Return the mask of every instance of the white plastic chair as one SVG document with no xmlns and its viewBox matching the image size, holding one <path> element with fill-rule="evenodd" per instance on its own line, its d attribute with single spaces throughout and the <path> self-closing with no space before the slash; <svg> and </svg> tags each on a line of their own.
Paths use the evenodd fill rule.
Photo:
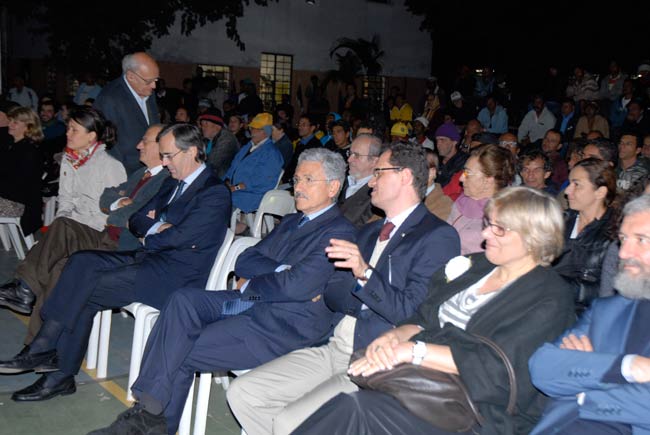
<svg viewBox="0 0 650 435">
<path fill-rule="evenodd" d="M 265 227 L 264 235 L 270 233 L 274 226 L 273 216 L 277 216 L 281 217 L 296 211 L 294 199 L 288 191 L 275 189 L 266 192 L 255 215 L 255 219 L 251 227 L 251 233 L 252 237 L 263 238 L 262 228 Z"/>
<path fill-rule="evenodd" d="M 55 218 L 56 211 L 58 202 L 58 196 L 52 196 L 50 197 L 44 197 L 43 200 L 44 204 L 43 219 L 43 225 L 48 227 L 52 223 Z"/>
<path fill-rule="evenodd" d="M 6 237 L 8 232 L 8 237 L 14 249 L 19 260 L 23 260 L 25 257 L 25 250 L 23 246 L 23 242 L 28 252 L 35 243 L 32 235 L 25 236 L 20 225 L 20 217 L 0 217 L 0 225 L 2 225 L 3 229 L 7 231 L 4 236 L 0 236 L 3 240 L 3 246 L 6 241 Z"/>
<path fill-rule="evenodd" d="M 241 219 L 242 212 L 244 215 L 245 222 L 249 229 L 253 227 L 256 216 L 256 212 L 243 213 L 240 208 L 235 208 L 232 212 L 231 216 L 230 227 L 231 231 L 236 231 L 236 223 Z M 284 174 L 284 170 L 281 170 L 278 177 L 274 190 L 280 186 L 281 181 Z M 260 203 L 260 207 L 264 199 L 264 196 Z M 251 233 L 255 237 L 260 237 L 252 233 Z"/>
<path fill-rule="evenodd" d="M 218 274 L 216 281 L 217 289 L 229 289 L 234 288 L 234 280 L 228 285 L 230 275 L 234 270 L 238 256 L 246 249 L 258 243 L 261 239 L 252 237 L 241 237 L 234 241 Z M 204 372 L 199 374 L 199 382 L 196 405 L 194 429 L 193 435 L 204 435 L 206 426 L 211 382 L 213 374 L 210 372 Z M 215 378 L 215 381 L 220 381 L 224 389 L 227 389 L 229 382 L 228 376 L 224 376 L 220 378 Z M 193 396 L 193 386 L 188 395 L 188 402 L 191 403 Z"/>
</svg>

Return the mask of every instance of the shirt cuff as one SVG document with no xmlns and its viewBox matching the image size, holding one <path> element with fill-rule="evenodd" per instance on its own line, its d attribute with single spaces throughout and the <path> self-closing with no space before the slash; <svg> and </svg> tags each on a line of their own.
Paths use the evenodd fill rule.
<svg viewBox="0 0 650 435">
<path fill-rule="evenodd" d="M 621 375 L 630 383 L 634 383 L 636 381 L 632 373 L 631 366 L 633 359 L 638 355 L 634 354 L 628 354 L 623 357 L 621 364 Z"/>
<path fill-rule="evenodd" d="M 111 210 L 109 211 L 114 211 L 121 207 L 118 205 L 121 200 L 126 198 L 127 197 L 122 197 L 112 203 L 109 208 Z"/>
<path fill-rule="evenodd" d="M 249 283 L 250 283 L 250 280 L 247 280 L 242 286 L 240 289 L 240 293 L 243 293 L 246 289 L 247 288 Z"/>
<path fill-rule="evenodd" d="M 151 226 L 145 235 L 145 238 L 150 235 L 155 234 L 156 234 L 159 227 L 163 225 L 164 222 L 156 222 Z"/>
<path fill-rule="evenodd" d="M 285 264 L 283 264 L 279 266 L 273 271 L 276 273 L 282 272 L 282 271 L 286 270 L 291 269 L 291 265 Z"/>
<path fill-rule="evenodd" d="M 582 393 L 577 394 L 577 403 L 580 407 L 581 406 L 584 404 L 586 395 L 585 392 L 580 392 Z"/>
</svg>

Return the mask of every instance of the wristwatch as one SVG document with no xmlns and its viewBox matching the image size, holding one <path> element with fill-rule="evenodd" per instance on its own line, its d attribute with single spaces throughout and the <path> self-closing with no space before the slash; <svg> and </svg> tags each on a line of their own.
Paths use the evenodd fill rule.
<svg viewBox="0 0 650 435">
<path fill-rule="evenodd" d="M 234 186 L 234 190 L 237 191 L 241 189 L 240 185 L 238 184 Z"/>
<path fill-rule="evenodd" d="M 412 353 L 413 357 L 412 360 L 412 364 L 417 365 L 421 365 L 424 358 L 427 352 L 426 343 L 420 341 L 416 341 L 412 349 Z"/>
<path fill-rule="evenodd" d="M 369 280 L 373 272 L 373 268 L 369 267 L 365 269 L 362 280 L 366 281 Z"/>
</svg>

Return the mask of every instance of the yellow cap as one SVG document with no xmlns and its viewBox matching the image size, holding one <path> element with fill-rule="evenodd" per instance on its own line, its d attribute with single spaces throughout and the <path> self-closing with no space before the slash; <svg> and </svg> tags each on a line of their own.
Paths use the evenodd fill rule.
<svg viewBox="0 0 650 435">
<path fill-rule="evenodd" d="M 251 122 L 247 123 L 250 128 L 261 129 L 267 126 L 271 126 L 273 123 L 273 118 L 271 114 L 266 112 L 263 112 L 256 115 Z"/>
<path fill-rule="evenodd" d="M 401 122 L 397 122 L 392 126 L 391 131 L 391 136 L 395 136 L 404 137 L 408 136 L 408 130 L 407 126 L 403 123 Z"/>
</svg>

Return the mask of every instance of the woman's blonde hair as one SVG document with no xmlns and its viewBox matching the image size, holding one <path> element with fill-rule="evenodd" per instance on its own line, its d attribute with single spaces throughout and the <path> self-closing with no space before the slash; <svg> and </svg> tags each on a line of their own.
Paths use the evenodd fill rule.
<svg viewBox="0 0 650 435">
<path fill-rule="evenodd" d="M 499 224 L 510 230 L 515 231 L 521 236 L 527 249 L 531 254 L 537 263 L 547 266 L 561 253 L 564 241 L 564 222 L 562 209 L 556 199 L 541 190 L 520 186 L 506 188 L 496 193 L 487 203 L 485 209 L 485 215 L 488 216 L 493 213 L 497 215 Z"/>
<path fill-rule="evenodd" d="M 11 121 L 11 119 L 25 123 L 27 127 L 25 134 L 25 136 L 33 141 L 38 142 L 42 141 L 44 137 L 39 117 L 37 115 L 34 111 L 26 107 L 16 107 L 7 112 L 7 116 Z"/>
</svg>

